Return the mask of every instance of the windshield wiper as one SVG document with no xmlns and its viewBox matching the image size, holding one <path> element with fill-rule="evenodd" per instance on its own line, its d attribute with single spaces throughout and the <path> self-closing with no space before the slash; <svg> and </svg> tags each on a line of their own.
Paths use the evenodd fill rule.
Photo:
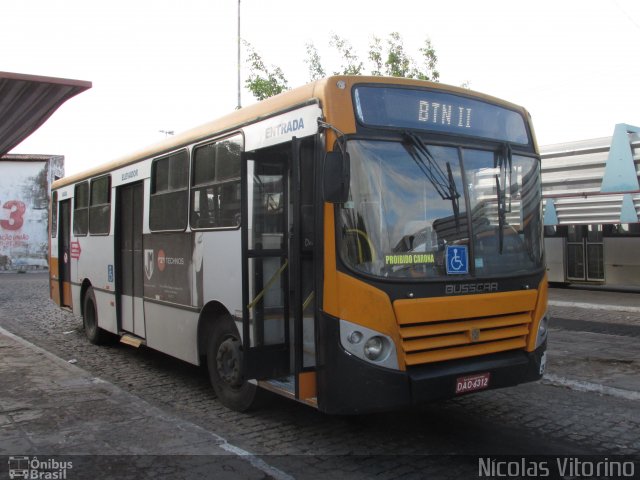
<svg viewBox="0 0 640 480">
<path fill-rule="evenodd" d="M 457 190 L 451 167 L 450 162 L 446 163 L 446 173 L 434 158 L 427 147 L 418 136 L 410 132 L 406 131 L 404 135 L 410 146 L 407 150 L 412 158 L 443 200 L 451 200 L 456 226 L 456 230 L 460 231 L 459 218 L 459 201 L 460 195 Z"/>
<path fill-rule="evenodd" d="M 498 207 L 499 248 L 499 253 L 503 254 L 504 232 L 504 226 L 506 222 L 506 213 L 511 211 L 511 196 L 512 158 L 512 151 L 509 144 L 504 144 L 502 152 L 495 156 L 494 165 L 494 169 L 499 167 L 499 172 L 495 174 L 496 184 L 496 191 Z M 507 196 L 508 198 L 508 207 L 507 204 Z"/>
</svg>

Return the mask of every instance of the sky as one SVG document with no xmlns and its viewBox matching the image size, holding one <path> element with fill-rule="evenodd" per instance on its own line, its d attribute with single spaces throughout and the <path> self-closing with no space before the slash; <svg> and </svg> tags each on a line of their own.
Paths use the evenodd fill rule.
<svg viewBox="0 0 640 480">
<path fill-rule="evenodd" d="M 329 72 L 338 68 L 328 40 L 333 32 L 348 40 L 364 60 L 373 35 L 384 38 L 391 32 L 399 32 L 409 53 L 417 59 L 425 38 L 430 38 L 437 54 L 441 82 L 458 86 L 468 82 L 469 88 L 525 106 L 531 114 L 540 145 L 612 135 L 616 123 L 640 124 L 640 63 L 637 55 L 640 44 L 640 3 L 636 0 L 539 0 L 532 2 L 509 0 L 398 0 L 392 3 L 375 0 L 276 1 L 241 0 L 241 34 L 262 56 L 267 64 L 281 66 L 292 88 L 308 82 L 305 43 L 314 42 Z M 0 71 L 93 81 L 92 89 L 69 100 L 36 132 L 11 152 L 65 155 L 67 175 L 116 159 L 165 138 L 163 131 L 181 132 L 231 112 L 237 106 L 237 0 L 98 0 L 25 0 L 3 3 L 0 36 Z M 256 101 L 243 88 L 242 105 Z M 243 86 L 248 72 L 244 62 L 241 69 Z"/>
</svg>

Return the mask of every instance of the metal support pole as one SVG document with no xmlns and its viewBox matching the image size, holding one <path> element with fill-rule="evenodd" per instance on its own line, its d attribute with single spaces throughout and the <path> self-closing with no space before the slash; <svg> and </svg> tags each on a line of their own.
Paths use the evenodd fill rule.
<svg viewBox="0 0 640 480">
<path fill-rule="evenodd" d="M 237 96 L 238 94 L 237 103 L 237 109 L 241 109 L 241 46 L 240 13 L 240 8 L 241 0 L 238 0 L 238 15 L 237 22 L 238 26 L 237 41 Z"/>
</svg>

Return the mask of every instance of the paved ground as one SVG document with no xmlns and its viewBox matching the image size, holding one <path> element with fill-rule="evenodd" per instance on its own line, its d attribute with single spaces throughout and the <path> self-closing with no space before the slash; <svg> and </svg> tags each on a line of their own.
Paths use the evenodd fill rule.
<svg viewBox="0 0 640 480">
<path fill-rule="evenodd" d="M 638 454 L 640 450 L 640 363 L 637 346 L 640 317 L 640 295 L 627 293 L 581 293 L 552 289 L 550 311 L 554 320 L 551 325 L 549 373 L 544 381 L 502 390 L 490 391 L 405 411 L 355 417 L 328 417 L 310 408 L 278 397 L 267 396 L 261 408 L 243 415 L 222 408 L 209 387 L 205 371 L 150 350 L 119 345 L 98 348 L 84 340 L 81 320 L 49 302 L 45 274 L 0 275 L 0 326 L 37 347 L 0 330 L 0 455 L 57 454 L 128 454 L 116 461 L 110 456 L 104 468 L 93 471 L 107 477 L 136 478 L 143 470 L 148 478 L 192 478 L 194 471 L 206 472 L 212 478 L 323 478 L 336 472 L 346 478 L 423 478 L 427 470 L 433 478 L 457 478 L 456 468 L 470 467 L 477 472 L 477 458 L 446 455 L 549 454 Z M 140 471 L 131 459 L 149 466 Z M 89 457 L 74 457 L 81 467 Z M 132 454 L 155 455 L 134 458 Z M 0 479 L 5 474 L 0 462 Z"/>
<path fill-rule="evenodd" d="M 551 368 L 546 380 L 552 379 L 557 382 L 562 382 L 575 388 L 593 389 L 597 392 L 605 392 L 614 393 L 631 399 L 640 400 L 640 356 L 638 346 L 640 335 L 640 292 L 611 291 L 575 287 L 571 288 L 554 288 L 550 290 L 549 309 L 551 316 L 552 341 L 550 343 Z"/>
<path fill-rule="evenodd" d="M 0 328 L 0 374 L 3 390 L 0 396 L 0 454 L 17 454 L 35 456 L 51 456 L 112 455 L 143 455 L 148 456 L 207 455 L 209 459 L 201 464 L 216 478 L 234 478 L 241 479 L 264 478 L 266 473 L 281 474 L 229 443 L 225 439 L 194 424 L 171 415 L 110 383 L 97 378 L 85 371 Z M 176 471 L 165 472 L 167 465 L 155 464 L 156 473 L 170 473 L 174 479 Z M 242 460 L 237 453 L 242 453 L 248 461 Z M 116 470 L 108 473 L 123 473 Z"/>
</svg>

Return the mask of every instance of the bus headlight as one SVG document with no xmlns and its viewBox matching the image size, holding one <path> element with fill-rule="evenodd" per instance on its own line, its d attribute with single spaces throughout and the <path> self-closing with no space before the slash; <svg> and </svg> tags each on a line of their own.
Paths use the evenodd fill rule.
<svg viewBox="0 0 640 480">
<path fill-rule="evenodd" d="M 539 347 L 546 341 L 548 334 L 548 314 L 546 311 L 539 324 L 538 329 L 535 348 L 537 349 Z"/>
<path fill-rule="evenodd" d="M 347 338 L 348 342 L 352 344 L 357 344 L 361 342 L 363 337 L 363 335 L 361 331 L 355 330 L 350 333 Z"/>
<path fill-rule="evenodd" d="M 374 330 L 344 320 L 340 320 L 340 333 L 341 345 L 346 351 L 355 356 L 370 363 L 387 368 L 399 369 L 395 344 L 388 336 Z"/>
<path fill-rule="evenodd" d="M 383 341 L 383 337 L 375 336 L 368 339 L 364 346 L 364 353 L 366 357 L 370 360 L 375 361 L 379 359 L 383 352 L 383 348 L 384 346 Z"/>
</svg>

